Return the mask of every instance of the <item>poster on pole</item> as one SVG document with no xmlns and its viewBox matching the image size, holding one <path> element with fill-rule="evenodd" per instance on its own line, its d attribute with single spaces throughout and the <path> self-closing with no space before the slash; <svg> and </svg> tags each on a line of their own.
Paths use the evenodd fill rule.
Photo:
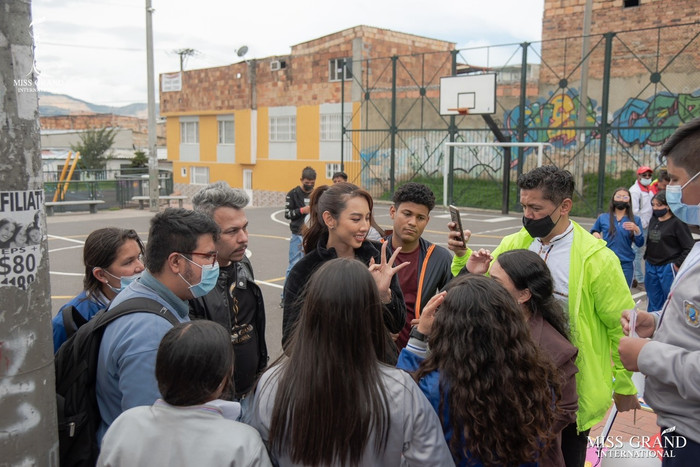
<svg viewBox="0 0 700 467">
<path fill-rule="evenodd" d="M 0 191 L 0 287 L 16 287 L 22 290 L 26 290 L 30 284 L 36 280 L 37 270 L 42 258 L 41 245 L 47 234 L 43 211 L 44 194 L 43 190 L 27 190 L 25 191 Z"/>
</svg>

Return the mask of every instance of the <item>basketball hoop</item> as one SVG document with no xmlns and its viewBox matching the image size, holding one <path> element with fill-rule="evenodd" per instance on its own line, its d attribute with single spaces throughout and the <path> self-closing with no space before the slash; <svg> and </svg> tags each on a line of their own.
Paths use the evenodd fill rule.
<svg viewBox="0 0 700 467">
<path fill-rule="evenodd" d="M 468 115 L 469 113 L 469 108 L 465 108 L 449 108 L 446 110 L 453 112 L 455 111 L 459 113 L 457 114 L 464 115 Z"/>
</svg>

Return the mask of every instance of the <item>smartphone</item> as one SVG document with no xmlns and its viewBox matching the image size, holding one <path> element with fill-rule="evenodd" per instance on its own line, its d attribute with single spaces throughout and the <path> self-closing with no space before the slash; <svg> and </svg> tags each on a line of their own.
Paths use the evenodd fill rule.
<svg viewBox="0 0 700 467">
<path fill-rule="evenodd" d="M 458 230 L 460 234 L 463 246 L 466 247 L 466 241 L 464 235 L 464 230 L 462 226 L 460 212 L 455 206 L 449 205 L 449 209 L 451 217 L 451 221 L 457 226 L 455 230 Z"/>
</svg>

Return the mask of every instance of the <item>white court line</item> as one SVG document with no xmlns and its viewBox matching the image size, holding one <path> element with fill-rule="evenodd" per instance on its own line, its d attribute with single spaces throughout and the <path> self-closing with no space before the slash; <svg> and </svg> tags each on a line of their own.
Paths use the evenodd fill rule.
<svg viewBox="0 0 700 467">
<path fill-rule="evenodd" d="M 633 295 L 632 296 L 633 299 L 637 299 L 639 298 L 646 297 L 646 292 L 639 292 Z"/>
<path fill-rule="evenodd" d="M 49 253 L 51 253 L 65 250 L 81 248 L 84 245 L 77 245 L 75 246 L 65 247 L 54 249 L 49 250 Z"/>
<path fill-rule="evenodd" d="M 498 229 L 486 230 L 487 231 L 472 232 L 472 236 L 473 235 L 492 233 L 498 232 L 506 230 L 511 230 L 516 229 L 516 231 L 519 231 L 521 227 L 517 226 L 510 226 L 512 227 L 507 227 Z"/>
<path fill-rule="evenodd" d="M 261 285 L 265 285 L 280 289 L 283 289 L 283 285 L 276 284 L 264 281 L 262 281 L 256 280 L 255 283 Z"/>
<path fill-rule="evenodd" d="M 281 213 L 283 213 L 285 212 L 284 208 L 283 210 L 276 211 L 272 213 L 271 213 L 270 217 L 273 222 L 276 222 L 286 226 L 290 225 L 288 221 L 284 221 L 278 220 L 275 216 Z"/>
<path fill-rule="evenodd" d="M 85 242 L 83 241 L 73 239 L 65 237 L 58 236 L 52 235 L 48 235 L 48 238 L 57 239 L 66 241 L 81 244 L 79 245 L 84 245 Z"/>
<path fill-rule="evenodd" d="M 514 218 L 510 217 L 496 217 L 498 218 L 493 218 L 484 220 L 481 222 L 490 223 L 495 223 L 513 220 L 515 220 Z"/>
</svg>

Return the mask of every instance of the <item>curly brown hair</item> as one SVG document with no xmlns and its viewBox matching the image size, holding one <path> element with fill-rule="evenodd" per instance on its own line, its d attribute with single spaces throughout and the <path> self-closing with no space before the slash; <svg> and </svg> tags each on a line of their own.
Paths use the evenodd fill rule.
<svg viewBox="0 0 700 467">
<path fill-rule="evenodd" d="M 551 429 L 557 410 L 555 403 L 561 398 L 560 383 L 555 368 L 532 341 L 525 319 L 507 290 L 494 280 L 483 276 L 468 275 L 456 278 L 448 285 L 448 292 L 436 315 L 429 338 L 430 352 L 414 374 L 416 381 L 436 370 L 440 373 L 440 393 L 439 414 L 445 427 L 444 413 L 448 414 L 453 433 L 449 445 L 456 462 L 466 459 L 471 462 L 479 461 L 486 465 L 514 465 L 535 461 L 546 448 L 554 434 Z"/>
</svg>

